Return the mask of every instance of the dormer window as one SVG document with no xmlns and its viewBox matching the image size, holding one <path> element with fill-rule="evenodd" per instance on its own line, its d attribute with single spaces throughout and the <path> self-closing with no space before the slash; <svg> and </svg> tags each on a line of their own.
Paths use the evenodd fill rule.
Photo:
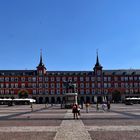
<svg viewBox="0 0 140 140">
<path fill-rule="evenodd" d="M 101 71 L 99 69 L 97 72 L 97 75 L 101 75 Z"/>
<path fill-rule="evenodd" d="M 40 71 L 39 69 L 39 75 L 42 75 L 43 74 L 41 69 Z"/>
</svg>

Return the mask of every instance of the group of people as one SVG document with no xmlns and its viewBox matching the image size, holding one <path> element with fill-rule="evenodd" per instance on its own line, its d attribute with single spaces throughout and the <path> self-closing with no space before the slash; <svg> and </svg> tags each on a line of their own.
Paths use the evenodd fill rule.
<svg viewBox="0 0 140 140">
<path fill-rule="evenodd" d="M 110 111 L 110 102 L 108 101 L 107 103 L 103 103 L 102 105 L 102 109 L 105 111 L 106 110 Z"/>
<path fill-rule="evenodd" d="M 73 104 L 72 110 L 73 116 L 74 119 L 78 119 L 80 115 L 80 106 L 79 108 L 78 104 Z"/>
<path fill-rule="evenodd" d="M 81 114 L 80 111 L 80 106 L 77 104 L 73 104 L 72 109 L 73 117 L 74 119 L 78 119 Z M 106 111 L 104 110 L 110 111 L 110 101 L 106 101 L 108 102 L 102 104 L 102 110 L 103 110 Z M 88 103 L 85 104 L 86 109 L 86 113 L 90 112 L 89 111 L 90 104 Z M 97 112 L 99 109 L 99 105 L 100 104 L 96 103 L 96 108 Z M 81 108 L 83 108 L 82 105 Z"/>
</svg>

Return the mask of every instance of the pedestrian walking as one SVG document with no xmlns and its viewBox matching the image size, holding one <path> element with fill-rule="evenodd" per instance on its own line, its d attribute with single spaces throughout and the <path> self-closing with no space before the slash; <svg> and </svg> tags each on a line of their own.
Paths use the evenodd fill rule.
<svg viewBox="0 0 140 140">
<path fill-rule="evenodd" d="M 107 108 L 109 112 L 110 110 L 110 101 L 107 102 Z"/>
<path fill-rule="evenodd" d="M 81 116 L 80 107 L 79 105 L 77 108 L 78 112 L 78 116 Z"/>
<path fill-rule="evenodd" d="M 104 103 L 103 102 L 102 107 L 103 111 L 107 110 L 106 109 L 106 104 Z"/>
<path fill-rule="evenodd" d="M 86 108 L 86 111 L 88 114 L 89 110 L 89 103 L 87 103 L 85 104 Z"/>
<path fill-rule="evenodd" d="M 97 101 L 96 106 L 96 111 L 100 110 L 99 109 L 99 105 Z"/>
<path fill-rule="evenodd" d="M 78 119 L 78 105 L 76 104 L 74 104 L 72 108 L 73 117 L 74 119 Z"/>
</svg>

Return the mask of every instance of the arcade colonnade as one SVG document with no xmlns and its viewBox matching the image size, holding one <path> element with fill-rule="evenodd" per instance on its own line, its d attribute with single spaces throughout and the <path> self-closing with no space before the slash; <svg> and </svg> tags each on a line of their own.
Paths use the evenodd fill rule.
<svg viewBox="0 0 140 140">
<path fill-rule="evenodd" d="M 36 100 L 36 103 L 42 104 L 40 103 L 44 104 L 42 103 L 48 103 L 59 104 L 63 102 L 64 100 L 65 102 L 65 97 L 64 95 L 62 96 L 33 96 L 32 98 Z M 88 103 L 86 102 L 91 103 L 96 103 L 98 101 L 100 103 L 107 101 L 110 97 L 109 96 L 105 96 L 93 95 L 95 96 L 91 95 L 93 96 L 87 95 L 88 96 L 83 95 L 85 96 L 79 95 L 78 96 L 78 101 L 79 105 L 81 103 Z"/>
</svg>

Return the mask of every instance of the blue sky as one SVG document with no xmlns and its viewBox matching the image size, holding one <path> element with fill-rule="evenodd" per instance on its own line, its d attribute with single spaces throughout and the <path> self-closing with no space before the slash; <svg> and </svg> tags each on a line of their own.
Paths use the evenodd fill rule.
<svg viewBox="0 0 140 140">
<path fill-rule="evenodd" d="M 43 52 L 43 61 L 48 70 L 92 70 L 95 64 L 96 58 L 96 51 L 98 48 L 100 62 L 104 69 L 127 69 L 131 68 L 136 69 L 140 69 L 140 15 L 140 0 L 0 0 L 0 69 L 35 69 L 39 62 L 40 48 Z"/>
</svg>

